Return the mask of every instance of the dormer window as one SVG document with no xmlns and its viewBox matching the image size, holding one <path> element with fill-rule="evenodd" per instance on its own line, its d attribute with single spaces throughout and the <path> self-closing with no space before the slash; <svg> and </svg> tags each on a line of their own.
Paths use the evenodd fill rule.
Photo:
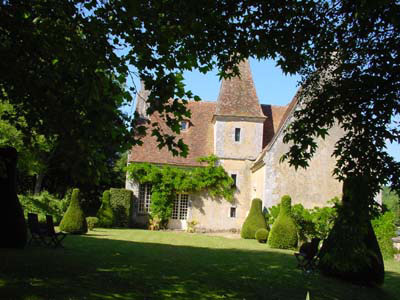
<svg viewBox="0 0 400 300">
<path fill-rule="evenodd" d="M 181 131 L 185 131 L 187 130 L 189 126 L 189 122 L 187 121 L 181 121 L 180 126 L 181 124 Z"/>
<path fill-rule="evenodd" d="M 235 137 L 234 135 L 235 142 L 240 142 L 241 134 L 241 129 L 239 128 L 235 128 Z"/>
</svg>

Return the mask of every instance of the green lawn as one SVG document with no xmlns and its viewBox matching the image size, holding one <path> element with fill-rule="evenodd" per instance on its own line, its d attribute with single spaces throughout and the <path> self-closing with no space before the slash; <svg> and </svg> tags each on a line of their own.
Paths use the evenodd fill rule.
<svg viewBox="0 0 400 300">
<path fill-rule="evenodd" d="M 97 229 L 84 236 L 68 236 L 64 242 L 65 249 L 50 249 L 33 245 L 23 250 L 10 250 L 0 249 L 0 299 L 272 299 L 305 299 L 308 290 L 312 299 L 360 299 L 364 300 L 373 299 L 400 299 L 400 263 L 386 260 L 386 274 L 384 287 L 375 289 L 356 286 L 317 274 L 307 275 L 296 269 L 296 261 L 291 251 L 279 251 L 270 249 L 265 245 L 252 240 L 237 240 L 193 234 L 170 232 L 155 232 L 140 230 Z"/>
</svg>

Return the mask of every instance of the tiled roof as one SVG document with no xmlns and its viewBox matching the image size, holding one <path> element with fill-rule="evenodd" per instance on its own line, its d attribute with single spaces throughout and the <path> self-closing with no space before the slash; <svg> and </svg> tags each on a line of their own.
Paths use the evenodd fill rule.
<svg viewBox="0 0 400 300">
<path fill-rule="evenodd" d="M 192 116 L 190 121 L 189 128 L 181 133 L 178 137 L 182 137 L 184 142 L 189 146 L 189 153 L 187 158 L 172 155 L 166 147 L 160 149 L 157 147 L 158 143 L 155 137 L 151 136 L 151 128 L 148 128 L 146 136 L 142 138 L 143 146 L 133 146 L 129 160 L 131 162 L 146 162 L 159 164 L 163 164 L 187 166 L 200 166 L 205 165 L 196 161 L 197 157 L 207 156 L 213 153 L 214 130 L 212 120 L 215 111 L 216 103 L 214 102 L 199 102 L 189 101 L 188 106 L 192 113 Z M 172 133 L 166 126 L 164 121 L 157 115 L 153 114 L 150 118 L 150 122 L 158 122 L 166 133 Z"/>
<path fill-rule="evenodd" d="M 261 110 L 255 87 L 254 85 L 248 60 L 244 60 L 239 65 L 240 77 L 237 76 L 230 79 L 224 79 L 222 80 L 219 94 L 217 102 L 216 115 L 233 116 L 262 117 L 264 116 Z"/>
<path fill-rule="evenodd" d="M 281 117 L 276 118 L 276 122 L 280 122 L 277 124 L 279 124 L 274 131 L 274 135 L 272 137 L 268 142 L 260 154 L 253 165 L 253 167 L 260 164 L 262 161 L 266 153 L 270 150 L 280 133 L 284 128 L 284 126 L 288 118 L 290 117 L 294 110 L 298 102 L 298 99 L 299 91 L 298 91 L 291 101 L 288 106 L 283 107 L 279 107 L 281 108 L 276 110 L 277 115 L 281 115 Z M 265 132 L 266 128 L 264 126 L 264 135 L 266 134 Z M 282 114 L 282 109 L 283 109 L 286 108 Z M 263 146 L 264 144 L 264 139 L 263 141 Z M 275 129 L 275 125 L 274 123 L 274 127 Z M 268 137 L 268 132 L 267 135 Z"/>
<path fill-rule="evenodd" d="M 263 133 L 263 142 L 262 146 L 263 148 L 267 146 L 270 142 L 274 136 L 278 129 L 281 122 L 283 116 L 287 110 L 288 106 L 277 106 L 261 104 L 261 108 L 266 118 L 264 122 Z"/>
</svg>

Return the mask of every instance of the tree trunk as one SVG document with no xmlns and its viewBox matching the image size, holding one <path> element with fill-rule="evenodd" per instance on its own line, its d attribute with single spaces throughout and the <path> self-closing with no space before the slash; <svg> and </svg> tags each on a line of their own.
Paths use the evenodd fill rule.
<svg viewBox="0 0 400 300">
<path fill-rule="evenodd" d="M 44 173 L 40 173 L 36 175 L 36 178 L 34 191 L 34 195 L 38 195 L 41 191 L 43 179 L 44 177 Z"/>
</svg>

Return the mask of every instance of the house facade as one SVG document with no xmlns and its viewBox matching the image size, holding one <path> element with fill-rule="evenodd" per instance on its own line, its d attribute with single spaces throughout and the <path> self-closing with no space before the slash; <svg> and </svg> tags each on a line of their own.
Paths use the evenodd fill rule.
<svg viewBox="0 0 400 300">
<path fill-rule="evenodd" d="M 264 207 L 270 207 L 279 203 L 282 196 L 288 193 L 292 198 L 292 204 L 301 203 L 306 207 L 324 206 L 329 199 L 341 195 L 342 184 L 332 177 L 335 161 L 332 157 L 335 142 L 342 136 L 343 132 L 339 127 L 332 128 L 325 140 L 318 140 L 318 149 L 307 170 L 297 170 L 290 168 L 287 163 L 279 163 L 279 159 L 291 146 L 283 143 L 283 132 L 293 119 L 293 113 L 298 105 L 296 97 L 286 106 L 260 105 L 252 77 L 249 62 L 244 60 L 239 66 L 241 76 L 222 80 L 217 102 L 189 102 L 188 107 L 192 113 L 191 121 L 183 122 L 180 136 L 189 147 L 190 152 L 187 158 L 175 157 L 165 149 L 158 149 L 155 137 L 147 135 L 143 138 L 143 145 L 133 147 L 128 158 L 128 163 L 143 162 L 153 163 L 160 166 L 171 165 L 184 168 L 201 167 L 201 163 L 197 162 L 198 157 L 214 154 L 219 158 L 219 162 L 235 181 L 236 189 L 233 203 L 220 199 L 214 199 L 205 192 L 197 194 L 177 194 L 169 227 L 175 229 L 185 229 L 188 221 L 198 221 L 197 227 L 206 230 L 240 230 L 249 210 L 253 197 L 262 199 Z M 151 185 L 142 185 L 127 178 L 126 188 L 132 190 L 134 195 L 134 204 L 133 221 L 137 223 L 147 223 L 151 199 Z M 146 101 L 148 94 L 143 85 L 138 95 L 136 109 L 141 117 L 163 124 L 159 116 L 155 114 L 151 116 L 146 115 Z"/>
</svg>

